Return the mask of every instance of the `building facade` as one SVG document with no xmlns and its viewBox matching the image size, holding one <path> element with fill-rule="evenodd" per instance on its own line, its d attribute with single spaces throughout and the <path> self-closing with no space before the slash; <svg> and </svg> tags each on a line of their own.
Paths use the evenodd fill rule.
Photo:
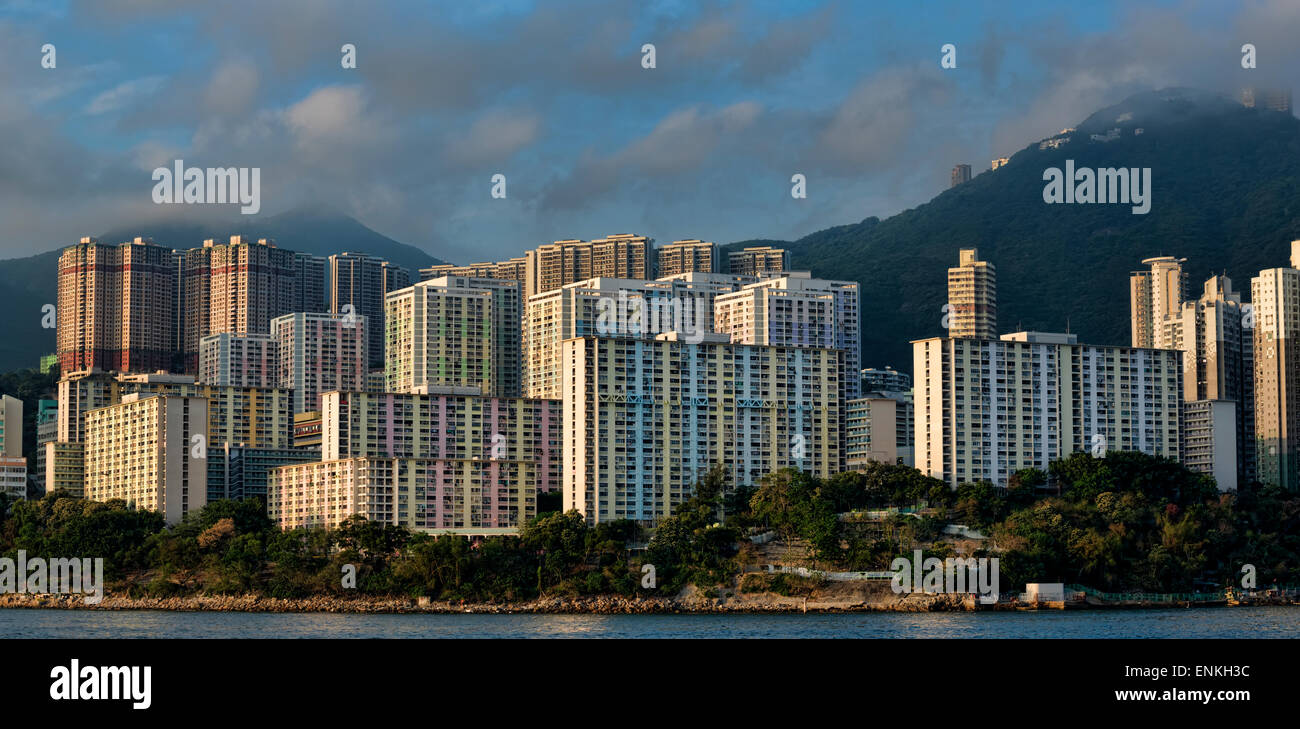
<svg viewBox="0 0 1300 729">
<path fill-rule="evenodd" d="M 384 523 L 402 524 L 418 531 L 475 535 L 510 534 L 536 514 L 537 493 L 559 489 L 560 403 L 556 401 L 489 397 L 461 392 L 427 394 L 336 392 L 325 395 L 322 416 L 322 461 L 273 469 L 270 483 L 269 506 L 272 516 L 284 527 L 334 525 L 354 512 Z"/>
<path fill-rule="evenodd" d="M 85 498 L 84 444 L 80 442 L 68 442 L 52 441 L 44 444 L 46 469 L 44 483 L 45 493 L 51 494 L 61 490 L 76 498 Z"/>
<path fill-rule="evenodd" d="M 208 401 L 204 398 L 133 394 L 125 396 L 119 404 L 86 412 L 86 439 L 84 445 L 84 493 L 86 498 L 97 501 L 121 498 L 132 508 L 159 512 L 169 525 L 178 524 L 186 515 L 203 507 L 208 500 L 206 439 Z"/>
<path fill-rule="evenodd" d="M 769 278 L 742 287 L 739 291 L 718 296 L 714 301 L 714 331 L 731 335 L 731 341 L 742 344 L 830 348 L 840 352 L 839 396 L 842 402 L 856 398 L 860 395 L 861 334 L 859 324 L 859 295 L 857 282 L 816 279 L 806 272 L 789 272 L 782 276 Z"/>
<path fill-rule="evenodd" d="M 9 502 L 26 499 L 28 495 L 28 483 L 27 460 L 21 457 L 0 456 L 0 494 L 4 494 Z"/>
<path fill-rule="evenodd" d="M 276 338 L 270 334 L 252 334 L 240 335 L 228 333 L 220 333 L 204 337 L 200 342 L 198 375 L 196 382 L 213 385 L 251 387 L 275 387 L 278 380 L 279 354 Z"/>
<path fill-rule="evenodd" d="M 251 448 L 227 443 L 213 449 L 208 457 L 223 459 L 225 464 L 220 473 L 225 480 L 220 489 L 225 494 L 224 498 L 241 500 L 251 498 L 267 499 L 270 474 L 271 470 L 280 466 L 321 461 L 319 448 Z M 208 491 L 214 491 L 210 483 Z"/>
<path fill-rule="evenodd" d="M 293 428 L 292 392 L 281 389 L 196 384 L 192 375 L 144 374 L 114 374 L 98 372 L 71 373 L 59 382 L 58 444 L 84 443 L 86 415 L 90 410 L 116 405 L 132 394 L 203 398 L 208 404 L 208 421 L 205 433 L 207 447 L 218 448 L 227 443 L 251 447 L 290 448 Z M 207 459 L 212 490 L 208 500 L 224 499 L 224 460 Z M 57 451 L 64 460 L 64 472 L 75 469 L 66 459 L 75 457 L 76 449 L 62 446 Z"/>
<path fill-rule="evenodd" d="M 1213 476 L 1220 491 L 1237 491 L 1239 477 L 1237 433 L 1237 403 L 1231 400 L 1196 400 L 1185 402 L 1182 425 L 1182 463 L 1190 470 Z"/>
<path fill-rule="evenodd" d="M 1034 468 L 1046 471 L 1050 463 L 1076 452 L 1136 451 L 1179 459 L 1183 385 L 1182 352 L 1079 344 L 1073 335 L 1020 332 L 997 339 L 935 338 L 914 341 L 916 468 L 953 486 L 984 480 L 1003 487 L 1017 470 Z"/>
<path fill-rule="evenodd" d="M 697 482 L 715 466 L 724 467 L 733 486 L 754 485 L 765 475 L 789 466 L 824 477 L 837 471 L 840 465 L 841 410 L 838 390 L 839 358 L 834 350 L 733 344 L 726 335 L 708 334 L 700 341 L 687 341 L 672 332 L 652 339 L 582 337 L 566 340 L 563 345 L 563 445 L 564 510 L 577 509 L 591 524 L 624 518 L 652 524 L 670 515 L 673 507 L 690 497 Z"/>
<path fill-rule="evenodd" d="M 671 331 L 677 331 L 687 338 L 714 332 L 714 307 L 718 296 L 733 292 L 746 281 L 752 282 L 753 278 L 699 273 L 687 273 L 656 280 L 598 278 L 573 283 L 530 298 L 524 320 L 524 394 L 529 397 L 559 399 L 564 372 L 561 344 L 567 339 L 586 336 L 649 338 Z"/>
<path fill-rule="evenodd" d="M 674 241 L 657 249 L 657 277 L 664 277 L 692 272 L 711 273 L 717 271 L 717 254 L 714 244 L 696 239 Z"/>
<path fill-rule="evenodd" d="M 294 414 L 318 410 L 322 393 L 334 390 L 360 390 L 365 388 L 369 340 L 367 333 L 368 322 L 364 316 L 321 313 L 291 313 L 271 321 L 271 338 L 275 343 L 277 362 L 275 369 L 275 386 L 292 392 Z"/>
<path fill-rule="evenodd" d="M 414 392 L 424 389 L 446 387 L 476 387 L 480 393 L 503 397 L 517 397 L 521 389 L 520 302 L 518 282 L 504 280 L 447 276 L 428 280 L 389 294 L 386 301 L 388 322 L 386 364 L 386 390 L 393 392 Z"/>
<path fill-rule="evenodd" d="M 82 238 L 79 244 L 64 249 L 59 257 L 57 281 L 56 337 L 58 361 L 62 372 L 94 368 L 131 372 L 145 372 L 172 368 L 178 347 L 178 303 L 181 290 L 178 278 L 177 253 L 142 238 L 118 245 L 105 245 L 92 238 Z"/>
<path fill-rule="evenodd" d="M 910 375 L 899 371 L 891 367 L 883 368 L 865 368 L 860 371 L 860 389 L 863 393 L 870 392 L 910 392 L 912 388 L 912 379 Z"/>
<path fill-rule="evenodd" d="M 40 485 L 43 490 L 46 483 L 46 449 L 45 444 L 57 440 L 57 423 L 58 404 L 57 399 L 42 399 L 38 400 L 38 410 L 35 421 L 36 431 L 36 449 L 33 457 L 34 463 L 29 476 L 29 482 Z"/>
<path fill-rule="evenodd" d="M 603 239 L 584 241 L 575 239 L 558 241 L 527 251 L 525 258 L 524 302 L 530 300 L 532 296 L 557 289 L 567 284 L 594 278 L 650 279 L 652 263 L 651 252 L 652 239 L 632 234 L 612 234 Z"/>
<path fill-rule="evenodd" d="M 23 443 L 23 432 L 24 406 L 21 400 L 9 395 L 0 395 L 0 456 L 11 457 L 22 457 L 24 452 Z"/>
<path fill-rule="evenodd" d="M 739 251 L 731 251 L 727 253 L 728 272 L 737 275 L 761 277 L 780 274 L 791 270 L 791 259 L 788 251 L 770 246 L 745 247 Z"/>
<path fill-rule="evenodd" d="M 202 247 L 184 251 L 182 269 L 184 307 L 182 311 L 185 373 L 198 373 L 201 341 L 212 334 L 269 334 L 271 319 L 299 310 L 320 311 L 325 304 L 319 298 L 321 290 L 318 259 L 273 245 L 273 241 L 235 235 L 223 243 L 213 239 L 204 240 Z M 299 309 L 306 304 L 311 309 Z"/>
<path fill-rule="evenodd" d="M 1292 491 L 1300 489 L 1300 449 L 1296 440 L 1300 435 L 1300 398 L 1297 394 L 1296 374 L 1300 369 L 1300 240 L 1291 243 L 1291 267 L 1266 269 L 1251 281 L 1254 320 L 1253 341 L 1255 455 L 1257 478 L 1261 483 L 1277 485 Z"/>
<path fill-rule="evenodd" d="M 477 278 L 492 278 L 519 282 L 521 295 L 526 281 L 527 259 L 521 256 L 503 261 L 473 263 L 463 266 L 458 266 L 451 264 L 441 264 L 419 269 L 420 280 L 423 281 L 446 276 Z"/>
<path fill-rule="evenodd" d="M 1196 401 L 1229 401 L 1237 403 L 1233 410 L 1236 421 L 1231 438 L 1237 450 L 1234 460 L 1239 470 L 1232 482 L 1250 483 L 1256 479 L 1254 410 L 1253 313 L 1251 306 L 1242 303 L 1240 294 L 1234 291 L 1231 280 L 1225 276 L 1214 276 L 1205 282 L 1202 295 L 1198 299 L 1185 301 L 1176 315 L 1171 334 L 1173 348 L 1183 350 L 1184 400 L 1189 403 Z"/>
<path fill-rule="evenodd" d="M 384 259 L 363 254 L 346 252 L 329 256 L 331 290 L 330 313 L 365 318 L 368 328 L 367 352 L 370 360 L 366 365 L 382 365 L 384 361 L 385 331 L 385 298 L 388 293 L 408 287 L 411 283 L 409 271 Z"/>
<path fill-rule="evenodd" d="M 960 249 L 958 267 L 948 268 L 948 296 L 947 319 L 948 336 L 954 338 L 996 339 L 997 335 L 997 304 L 996 267 L 990 262 L 979 260 L 978 248 Z"/>
<path fill-rule="evenodd" d="M 1131 346 L 1143 348 L 1172 348 L 1174 344 L 1170 328 L 1170 319 L 1178 315 L 1187 297 L 1187 277 L 1181 265 L 1187 260 L 1169 256 L 1163 256 L 1142 260 L 1148 269 L 1131 273 L 1130 280 Z"/>
<path fill-rule="evenodd" d="M 892 398 L 870 396 L 847 401 L 845 408 L 846 451 L 845 459 L 848 469 L 859 469 L 871 462 L 890 464 L 910 465 L 905 448 L 907 437 L 907 406 Z"/>
</svg>

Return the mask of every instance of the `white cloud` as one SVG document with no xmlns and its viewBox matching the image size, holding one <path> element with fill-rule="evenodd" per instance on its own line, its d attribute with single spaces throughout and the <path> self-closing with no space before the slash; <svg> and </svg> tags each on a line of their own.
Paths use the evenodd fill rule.
<svg viewBox="0 0 1300 729">
<path fill-rule="evenodd" d="M 92 115 L 100 115 L 118 111 L 133 105 L 156 92 L 166 80 L 166 76 L 148 76 L 127 81 L 99 94 L 86 106 L 85 113 Z"/>
</svg>

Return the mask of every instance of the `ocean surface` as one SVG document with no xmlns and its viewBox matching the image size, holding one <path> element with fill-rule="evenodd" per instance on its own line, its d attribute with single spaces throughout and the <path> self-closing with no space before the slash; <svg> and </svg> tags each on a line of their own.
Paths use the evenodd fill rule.
<svg viewBox="0 0 1300 729">
<path fill-rule="evenodd" d="M 648 638 L 1300 638 L 1300 607 L 1233 608 L 995 613 L 900 613 L 758 615 L 643 615 L 343 614 L 211 613 L 152 611 L 91 611 L 48 609 L 0 609 L 0 638 Z"/>
</svg>

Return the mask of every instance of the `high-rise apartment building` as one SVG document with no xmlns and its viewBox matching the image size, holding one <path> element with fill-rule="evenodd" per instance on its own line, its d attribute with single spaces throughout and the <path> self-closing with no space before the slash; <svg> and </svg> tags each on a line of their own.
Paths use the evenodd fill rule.
<svg viewBox="0 0 1300 729">
<path fill-rule="evenodd" d="M 1131 346 L 1146 348 L 1173 348 L 1174 344 L 1170 326 L 1170 318 L 1179 314 L 1187 295 L 1187 276 L 1181 265 L 1187 260 L 1169 256 L 1146 258 L 1142 263 L 1149 266 L 1148 270 L 1133 272 L 1130 277 Z"/>
<path fill-rule="evenodd" d="M 470 388 L 442 388 L 426 393 L 327 393 L 322 399 L 321 451 L 324 460 L 366 456 L 471 460 L 496 457 L 538 462 L 545 492 L 554 487 L 549 479 L 558 478 L 558 458 L 560 401 L 493 397 L 473 393 Z"/>
<path fill-rule="evenodd" d="M 650 251 L 653 240 L 646 237 L 629 234 L 615 234 L 602 239 L 583 241 L 577 239 L 557 241 L 526 252 L 524 302 L 537 294 L 551 291 L 567 284 L 594 278 L 650 279 L 652 262 Z"/>
<path fill-rule="evenodd" d="M 516 257 L 504 261 L 472 263 L 464 266 L 458 266 L 451 264 L 441 264 L 419 269 L 420 281 L 448 276 L 476 278 L 492 278 L 519 281 L 522 293 L 526 281 L 527 261 L 526 257 Z"/>
<path fill-rule="evenodd" d="M 1300 239 L 1291 243 L 1290 268 L 1264 269 L 1251 283 L 1254 324 L 1253 346 L 1255 423 L 1256 446 L 1255 451 L 1257 478 L 1261 483 L 1277 485 L 1292 491 L 1300 488 L 1300 457 L 1297 440 L 1300 435 L 1300 400 L 1297 374 L 1300 368 Z"/>
<path fill-rule="evenodd" d="M 718 297 L 757 280 L 751 277 L 692 272 L 654 280 L 598 278 L 578 282 L 535 296 L 529 301 L 524 320 L 524 393 L 527 397 L 560 399 L 564 366 L 562 360 L 562 342 L 567 339 L 586 336 L 649 338 L 671 331 L 678 331 L 688 338 L 714 331 L 714 303 Z"/>
<path fill-rule="evenodd" d="M 624 518 L 650 524 L 669 516 L 674 506 L 690 497 L 697 482 L 716 465 L 726 468 L 732 486 L 754 485 L 765 475 L 789 466 L 824 477 L 840 467 L 841 410 L 837 382 L 840 361 L 835 350 L 732 344 L 726 335 L 710 334 L 691 342 L 672 332 L 650 339 L 585 337 L 566 340 L 563 345 L 563 446 L 564 510 L 577 509 L 591 524 Z"/>
<path fill-rule="evenodd" d="M 969 164 L 956 164 L 952 170 L 950 178 L 950 188 L 954 188 L 959 185 L 970 181 L 971 177 L 971 168 Z"/>
<path fill-rule="evenodd" d="M 948 307 L 947 316 L 948 336 L 954 338 L 996 339 L 997 335 L 997 304 L 996 267 L 990 262 L 979 260 L 978 248 L 966 248 L 959 251 L 959 266 L 948 269 Z"/>
<path fill-rule="evenodd" d="M 1238 404 L 1232 400 L 1210 400 L 1185 401 L 1182 424 L 1182 463 L 1190 470 L 1213 476 L 1220 491 L 1237 491 L 1240 468 L 1237 462 L 1239 449 L 1236 441 L 1238 418 L 1237 414 Z"/>
<path fill-rule="evenodd" d="M 97 501 L 121 498 L 132 508 L 159 511 L 170 526 L 179 523 L 186 515 L 207 504 L 207 449 L 208 400 L 201 397 L 142 395 L 137 393 L 124 396 L 119 404 L 88 411 L 85 417 L 84 470 L 86 498 Z"/>
<path fill-rule="evenodd" d="M 520 296 L 518 283 L 510 280 L 445 276 L 424 281 L 389 294 L 386 300 L 388 322 L 386 366 L 386 390 L 393 392 L 415 392 L 422 388 L 459 387 L 476 388 L 483 394 L 505 397 L 519 396 L 521 386 Z"/>
<path fill-rule="evenodd" d="M 839 396 L 842 402 L 859 396 L 861 346 L 858 283 L 849 281 L 836 281 L 812 278 L 808 272 L 788 272 L 783 275 L 743 286 L 738 292 L 719 295 L 714 301 L 714 331 L 731 335 L 731 341 L 742 344 L 828 348 L 840 351 Z"/>
<path fill-rule="evenodd" d="M 58 361 L 62 372 L 94 368 L 130 372 L 152 371 L 173 368 L 178 332 L 176 325 L 180 291 L 177 270 L 177 253 L 141 238 L 118 245 L 101 244 L 95 238 L 82 238 L 79 244 L 64 249 L 59 257 L 56 332 Z"/>
<path fill-rule="evenodd" d="M 278 317 L 271 322 L 271 338 L 275 341 L 276 365 L 275 386 L 292 391 L 293 413 L 320 410 L 320 395 L 331 390 L 364 390 L 367 373 L 368 351 L 367 321 L 365 316 L 298 312 Z"/>
<path fill-rule="evenodd" d="M 84 416 L 87 411 L 120 403 L 123 396 L 135 393 L 207 398 L 213 401 L 210 411 L 211 419 L 207 432 L 213 443 L 229 442 L 251 446 L 287 447 L 290 442 L 293 421 L 291 394 L 284 389 L 197 384 L 193 375 L 149 374 L 113 374 L 101 372 L 82 372 L 68 374 L 58 382 L 58 442 L 80 442 L 84 440 Z"/>
<path fill-rule="evenodd" d="M 727 255 L 729 273 L 738 275 L 764 277 L 783 273 L 791 269 L 790 255 L 788 251 L 770 246 L 747 247 L 740 251 L 730 251 Z"/>
<path fill-rule="evenodd" d="M 328 312 L 328 292 L 327 277 L 329 269 L 326 258 L 299 252 L 294 253 L 295 281 L 295 297 L 291 312 Z"/>
<path fill-rule="evenodd" d="M 301 526 L 333 526 L 352 514 L 361 514 L 376 522 L 404 525 L 417 531 L 474 535 L 511 534 L 536 514 L 536 494 L 559 488 L 560 402 L 493 397 L 453 392 L 421 394 L 333 392 L 323 398 L 322 461 L 273 469 L 270 480 L 268 506 L 271 517 L 286 529 Z"/>
<path fill-rule="evenodd" d="M 982 481 L 1005 487 L 1013 474 L 1024 468 L 1048 469 L 1050 463 L 1078 452 L 1136 451 L 1178 459 L 1182 404 L 1182 352 L 1079 344 L 1075 335 L 1019 332 L 998 339 L 934 338 L 914 341 L 916 468 L 951 485 Z"/>
<path fill-rule="evenodd" d="M 387 294 L 411 286 L 410 275 L 407 270 L 384 259 L 363 254 L 346 252 L 329 256 L 331 290 L 330 313 L 365 317 L 368 328 L 368 354 L 370 361 L 365 364 L 382 365 L 384 361 L 385 331 L 385 298 Z"/>
<path fill-rule="evenodd" d="M 714 273 L 717 269 L 715 244 L 695 239 L 675 241 L 657 249 L 657 276 L 664 277 L 691 272 Z"/>
<path fill-rule="evenodd" d="M 207 336 L 222 333 L 239 334 L 269 334 L 271 319 L 298 310 L 320 311 L 324 306 L 319 276 L 321 270 L 319 259 L 278 247 L 266 239 L 252 240 L 243 236 L 231 236 L 227 242 L 205 240 L 202 247 L 184 251 L 183 282 L 184 297 L 183 320 L 185 372 L 198 373 L 201 341 Z"/>
<path fill-rule="evenodd" d="M 204 398 L 208 403 L 207 447 L 215 448 L 227 443 L 249 447 L 282 448 L 291 446 L 293 420 L 291 391 L 280 389 L 196 384 L 192 375 L 147 374 L 112 374 L 100 372 L 70 373 L 59 382 L 58 440 L 53 444 L 61 460 L 59 468 L 64 475 L 75 472 L 76 465 L 67 461 L 76 456 L 77 450 L 67 445 L 84 442 L 86 413 L 91 410 L 119 404 L 125 396 L 133 394 Z M 207 459 L 209 471 L 208 484 L 218 490 L 226 480 L 222 472 L 223 460 Z M 215 491 L 209 494 L 209 500 L 225 498 L 224 492 Z M 55 468 L 49 462 L 47 449 L 47 468 Z"/>
<path fill-rule="evenodd" d="M 197 382 L 212 385 L 226 385 L 246 387 L 275 387 L 278 380 L 278 368 L 279 362 L 277 340 L 270 334 L 251 334 L 239 335 L 228 333 L 220 333 L 207 336 L 200 340 L 199 362 Z"/>
<path fill-rule="evenodd" d="M 1229 401 L 1237 403 L 1232 412 L 1237 421 L 1230 432 L 1217 432 L 1217 436 L 1225 442 L 1232 442 L 1236 451 L 1233 461 L 1239 470 L 1233 481 L 1248 483 L 1255 480 L 1254 381 L 1252 314 L 1248 305 L 1242 303 L 1240 293 L 1233 291 L 1231 280 L 1225 276 L 1214 276 L 1205 282 L 1202 295 L 1198 299 L 1185 301 L 1179 311 L 1171 317 L 1172 327 L 1166 327 L 1173 348 L 1183 350 L 1184 401 Z M 1221 415 L 1224 408 L 1219 405 L 1215 415 Z M 1216 462 L 1221 467 L 1225 461 L 1220 457 Z"/>
</svg>

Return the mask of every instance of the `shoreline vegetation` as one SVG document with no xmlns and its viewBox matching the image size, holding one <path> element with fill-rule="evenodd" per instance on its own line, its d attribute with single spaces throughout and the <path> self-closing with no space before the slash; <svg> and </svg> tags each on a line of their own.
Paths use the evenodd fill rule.
<svg viewBox="0 0 1300 729">
<path fill-rule="evenodd" d="M 922 593 L 896 595 L 894 600 L 856 601 L 833 596 L 801 598 L 766 593 L 733 597 L 713 598 L 696 595 L 672 597 L 630 597 L 611 595 L 543 598 L 525 602 L 499 603 L 440 601 L 418 598 L 356 595 L 347 597 L 319 596 L 304 598 L 277 598 L 258 595 L 197 595 L 178 597 L 131 597 L 107 594 L 99 604 L 87 604 L 80 595 L 45 595 L 11 594 L 0 596 L 0 609 L 54 609 L 100 611 L 138 611 L 276 613 L 410 614 L 540 614 L 565 615 L 672 614 L 828 614 L 852 613 L 1013 612 L 1052 610 L 1078 611 L 1229 607 L 1227 603 L 1174 603 L 1140 602 L 1113 604 L 1084 603 L 1067 608 L 1004 603 L 986 607 L 975 607 L 961 595 Z M 1299 604 L 1288 599 L 1264 599 L 1230 607 L 1285 606 Z"/>
<path fill-rule="evenodd" d="M 915 612 L 1278 604 L 1293 603 L 1300 576 L 1300 496 L 1270 486 L 1220 494 L 1210 478 L 1165 458 L 1116 451 L 1099 458 L 1081 452 L 1051 464 L 1050 472 L 1027 470 L 1014 474 L 1007 489 L 980 482 L 952 488 L 909 467 L 881 464 L 824 478 L 789 469 L 767 475 L 756 486 L 733 487 L 725 470 L 717 467 L 695 483 L 692 495 L 650 529 L 627 519 L 588 524 L 579 512 L 559 512 L 555 494 L 541 494 L 540 515 L 521 526 L 518 535 L 471 539 L 451 534 L 426 534 L 353 516 L 332 529 L 279 530 L 259 499 L 213 501 L 171 527 L 156 513 L 131 509 L 121 500 L 94 502 L 61 493 L 0 506 L 0 557 L 103 559 L 103 599 L 89 606 L 82 595 L 22 595 L 0 574 L 1 608 L 288 612 L 683 613 Z M 971 594 L 930 592 L 895 593 L 888 575 L 895 558 L 997 560 L 999 604 L 982 605 Z M 1067 585 L 1062 602 L 1028 605 L 1020 592 L 1028 582 Z"/>
</svg>

